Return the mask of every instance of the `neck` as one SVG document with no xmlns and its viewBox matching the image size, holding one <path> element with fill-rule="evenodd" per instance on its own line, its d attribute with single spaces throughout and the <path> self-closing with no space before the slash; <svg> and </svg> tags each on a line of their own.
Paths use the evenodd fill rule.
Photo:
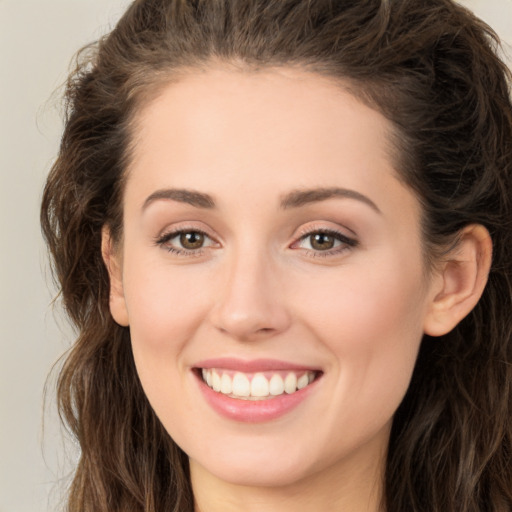
<svg viewBox="0 0 512 512">
<path fill-rule="evenodd" d="M 195 512 L 237 512 L 241 510 L 248 512 L 290 512 L 316 512 L 320 510 L 347 512 L 384 512 L 382 503 L 385 462 L 385 453 L 377 460 L 373 451 L 373 459 L 351 460 L 326 468 L 289 485 L 270 487 L 257 487 L 230 483 L 218 478 L 196 462 L 190 461 L 191 480 L 195 499 Z"/>
</svg>

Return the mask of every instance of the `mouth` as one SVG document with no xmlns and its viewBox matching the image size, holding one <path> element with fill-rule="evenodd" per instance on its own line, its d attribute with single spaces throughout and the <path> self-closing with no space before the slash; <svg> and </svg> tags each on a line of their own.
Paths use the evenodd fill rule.
<svg viewBox="0 0 512 512">
<path fill-rule="evenodd" d="M 198 383 L 201 394 L 213 410 L 221 416 L 231 421 L 250 423 L 261 423 L 270 422 L 289 414 L 294 410 L 301 409 L 301 404 L 312 402 L 307 398 L 314 394 L 324 373 L 319 369 L 273 359 L 242 360 L 237 358 L 226 357 L 206 360 L 197 363 L 192 369 Z"/>
<path fill-rule="evenodd" d="M 279 370 L 255 372 L 245 372 L 219 368 L 196 368 L 197 373 L 204 383 L 212 390 L 233 399 L 256 401 L 273 399 L 285 395 L 291 395 L 309 386 L 320 377 L 322 372 L 315 370 Z"/>
</svg>

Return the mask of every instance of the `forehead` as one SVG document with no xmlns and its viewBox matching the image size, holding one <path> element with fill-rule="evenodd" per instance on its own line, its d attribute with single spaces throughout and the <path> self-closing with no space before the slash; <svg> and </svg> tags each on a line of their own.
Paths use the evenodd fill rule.
<svg viewBox="0 0 512 512">
<path fill-rule="evenodd" d="M 329 145 L 332 153 L 333 145 L 343 148 L 356 142 L 363 145 L 365 140 L 356 138 L 357 132 L 363 132 L 372 137 L 371 144 L 385 158 L 391 148 L 389 135 L 393 130 L 391 123 L 375 110 L 364 105 L 348 92 L 343 83 L 317 74 L 294 68 L 274 68 L 262 70 L 243 70 L 219 67 L 180 73 L 177 79 L 166 85 L 160 86 L 158 94 L 140 109 L 135 118 L 133 133 L 136 142 L 135 157 L 144 157 L 144 151 L 163 142 L 185 149 L 184 142 L 193 140 L 202 142 L 201 149 L 203 153 L 216 148 L 215 144 L 223 137 L 232 155 L 238 148 L 229 141 L 243 143 L 244 157 L 259 143 L 258 151 L 267 147 L 271 149 L 280 143 L 282 150 L 293 149 L 295 153 L 306 152 L 315 157 L 314 150 L 319 144 Z M 308 141 L 306 148 L 298 143 Z M 229 133 L 229 128 L 234 128 L 236 133 Z"/>
<path fill-rule="evenodd" d="M 139 203 L 144 202 L 143 191 L 148 195 L 158 188 L 169 187 L 200 189 L 213 195 L 223 194 L 235 201 L 251 190 L 251 197 L 268 197 L 288 192 L 292 188 L 306 188 L 340 186 L 379 196 L 384 190 L 391 200 L 394 191 L 404 195 L 395 170 L 391 140 L 393 125 L 378 112 L 360 102 L 339 83 L 306 71 L 288 68 L 279 68 L 260 71 L 244 71 L 225 68 L 213 68 L 183 75 L 176 81 L 162 88 L 159 95 L 139 111 L 133 127 L 134 153 L 128 173 L 128 184 Z"/>
</svg>

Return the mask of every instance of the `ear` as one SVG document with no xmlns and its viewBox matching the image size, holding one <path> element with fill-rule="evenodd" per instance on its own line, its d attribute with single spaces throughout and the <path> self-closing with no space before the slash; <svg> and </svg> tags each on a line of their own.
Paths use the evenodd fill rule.
<svg viewBox="0 0 512 512">
<path fill-rule="evenodd" d="M 128 314 L 124 295 L 122 275 L 122 264 L 120 252 L 116 247 L 112 239 L 110 230 L 107 226 L 103 226 L 102 231 L 102 257 L 108 271 L 110 283 L 110 294 L 109 303 L 112 316 L 118 324 L 125 327 L 129 325 Z"/>
<path fill-rule="evenodd" d="M 460 241 L 443 262 L 435 280 L 436 284 L 425 320 L 424 327 L 424 333 L 433 336 L 440 336 L 449 332 L 475 307 L 483 292 L 487 281 L 492 259 L 492 241 L 487 229 L 481 225 L 469 225 L 460 232 Z"/>
</svg>

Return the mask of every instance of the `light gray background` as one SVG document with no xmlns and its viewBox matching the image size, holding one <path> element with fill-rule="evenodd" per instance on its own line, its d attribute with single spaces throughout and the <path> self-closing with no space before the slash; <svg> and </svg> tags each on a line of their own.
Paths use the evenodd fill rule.
<svg viewBox="0 0 512 512">
<path fill-rule="evenodd" d="M 53 401 L 53 389 L 50 384 L 44 437 L 42 433 L 44 383 L 53 363 L 69 345 L 73 335 L 62 316 L 53 312 L 50 304 L 52 295 L 47 263 L 38 222 L 40 196 L 45 177 L 56 154 L 62 125 L 58 87 L 64 82 L 72 55 L 83 45 L 95 39 L 109 29 L 129 2 L 125 0 L 0 0 L 0 512 L 37 512 L 57 510 L 66 482 L 66 474 L 72 466 L 75 452 L 71 446 L 64 450 Z M 512 45 L 512 0 L 461 0 L 496 29 L 503 39 Z"/>
</svg>

